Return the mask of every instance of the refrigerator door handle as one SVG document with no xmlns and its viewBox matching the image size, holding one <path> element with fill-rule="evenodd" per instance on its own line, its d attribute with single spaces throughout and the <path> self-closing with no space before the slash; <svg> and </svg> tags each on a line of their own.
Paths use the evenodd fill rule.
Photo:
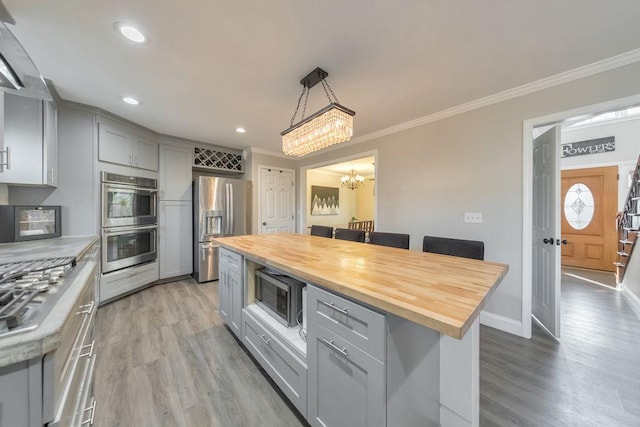
<svg viewBox="0 0 640 427">
<path fill-rule="evenodd" d="M 228 185 L 229 197 L 229 235 L 233 235 L 234 233 L 235 226 L 234 221 L 235 221 L 234 214 L 234 199 L 233 186 L 230 182 Z"/>
</svg>

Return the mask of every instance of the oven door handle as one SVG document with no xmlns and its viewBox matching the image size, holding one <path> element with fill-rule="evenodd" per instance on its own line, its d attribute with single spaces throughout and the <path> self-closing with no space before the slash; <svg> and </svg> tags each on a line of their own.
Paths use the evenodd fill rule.
<svg viewBox="0 0 640 427">
<path fill-rule="evenodd" d="M 158 229 L 158 225 L 149 225 L 151 226 L 133 227 L 129 227 L 123 228 L 119 227 L 117 228 L 113 228 L 103 229 L 103 234 L 113 234 L 117 233 L 120 234 L 124 234 L 132 232 L 142 232 L 154 229 Z"/>
<path fill-rule="evenodd" d="M 108 184 L 104 184 L 106 189 L 119 189 L 124 190 L 139 191 L 143 191 L 151 193 L 157 193 L 158 191 L 157 189 L 141 187 L 129 186 L 130 185 Z"/>
</svg>

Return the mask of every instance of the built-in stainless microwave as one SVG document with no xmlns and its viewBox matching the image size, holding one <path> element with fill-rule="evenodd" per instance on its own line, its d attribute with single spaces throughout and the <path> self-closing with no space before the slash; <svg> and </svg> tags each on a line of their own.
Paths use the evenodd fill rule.
<svg viewBox="0 0 640 427">
<path fill-rule="evenodd" d="M 256 271 L 256 296 L 257 304 L 262 307 L 277 320 L 286 326 L 295 326 L 298 322 L 298 316 L 302 310 L 302 289 L 306 286 L 305 283 L 280 273 L 262 269 Z M 302 322 L 302 316 L 299 321 Z"/>
<path fill-rule="evenodd" d="M 61 206 L 26 206 L 4 205 L 0 207 L 0 243 L 14 242 L 61 237 Z"/>
</svg>

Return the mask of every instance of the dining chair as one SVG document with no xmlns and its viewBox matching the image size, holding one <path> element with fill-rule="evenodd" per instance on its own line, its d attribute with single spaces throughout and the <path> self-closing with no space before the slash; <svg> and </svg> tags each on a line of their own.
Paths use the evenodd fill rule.
<svg viewBox="0 0 640 427">
<path fill-rule="evenodd" d="M 369 234 L 369 244 L 379 245 L 398 248 L 405 249 L 409 249 L 409 242 L 410 236 L 407 234 L 394 233 L 382 232 L 375 232 L 371 231 Z"/>
<path fill-rule="evenodd" d="M 351 241 L 364 243 L 365 239 L 365 231 L 361 230 L 343 229 L 345 228 L 337 228 L 335 231 L 335 239 Z"/>
<path fill-rule="evenodd" d="M 427 252 L 448 255 L 461 257 L 482 260 L 484 259 L 484 243 L 481 241 L 476 241 L 428 236 L 424 236 L 423 243 L 423 252 Z"/>
<path fill-rule="evenodd" d="M 331 238 L 333 237 L 333 228 L 328 226 L 312 225 L 311 228 L 310 235 L 314 236 L 318 236 L 322 237 Z"/>
</svg>

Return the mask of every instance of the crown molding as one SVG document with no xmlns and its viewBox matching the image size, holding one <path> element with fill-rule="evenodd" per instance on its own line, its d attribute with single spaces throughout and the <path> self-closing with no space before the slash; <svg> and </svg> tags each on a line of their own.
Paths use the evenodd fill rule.
<svg viewBox="0 0 640 427">
<path fill-rule="evenodd" d="M 246 151 L 253 153 L 267 155 L 274 157 L 285 158 L 291 160 L 297 160 L 297 158 L 290 156 L 284 154 L 284 153 L 280 152 L 276 152 L 264 149 L 258 147 L 250 146 Z"/>
<path fill-rule="evenodd" d="M 450 117 L 505 101 L 546 89 L 627 65 L 640 62 L 640 49 L 636 49 L 606 59 L 545 78 L 494 94 L 409 121 L 351 139 L 348 143 L 338 144 L 305 157 L 306 158 L 332 151 L 338 149 L 358 144 L 392 134 Z"/>
</svg>

